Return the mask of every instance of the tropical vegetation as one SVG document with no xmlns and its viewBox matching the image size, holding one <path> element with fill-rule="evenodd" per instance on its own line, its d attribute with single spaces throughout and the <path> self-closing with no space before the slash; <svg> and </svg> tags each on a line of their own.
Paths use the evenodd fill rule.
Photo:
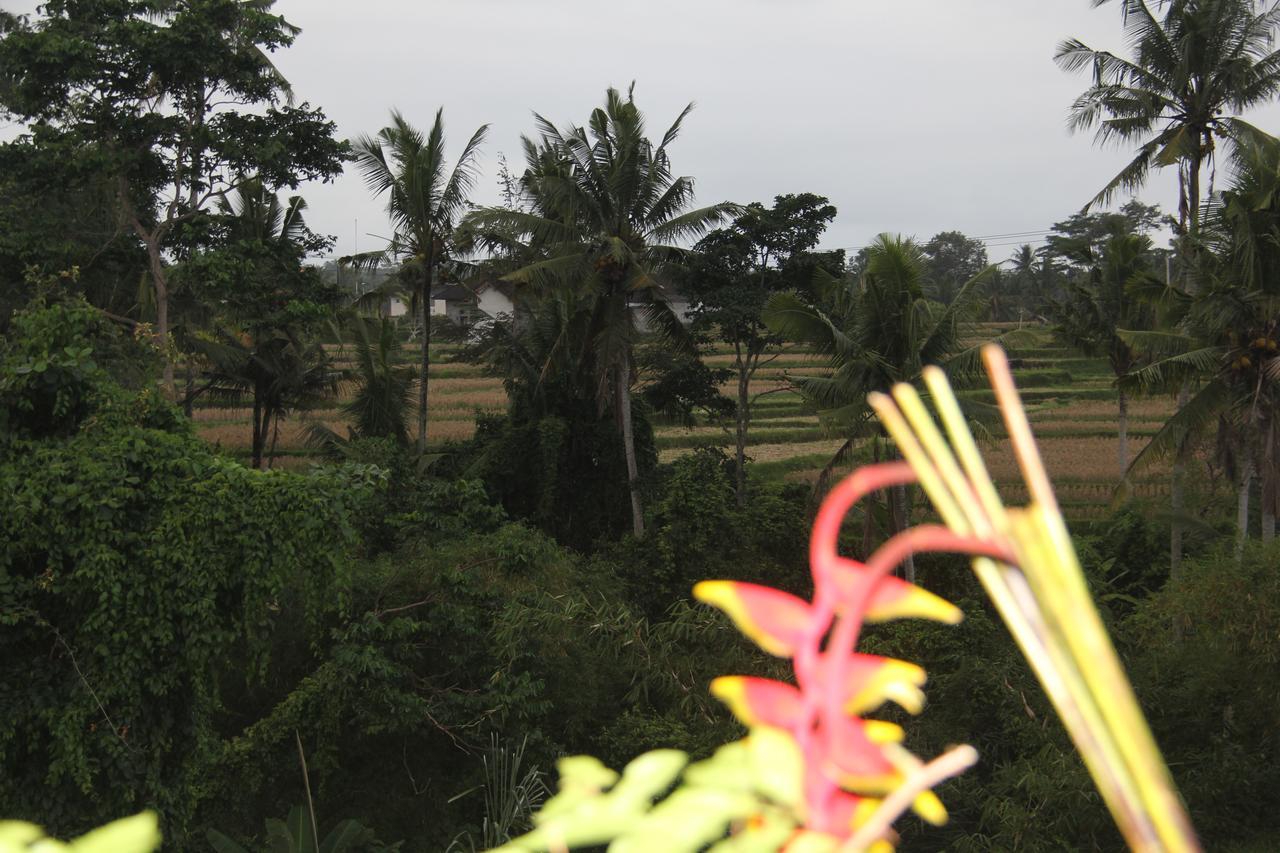
<svg viewBox="0 0 1280 853">
<path fill-rule="evenodd" d="M 1123 52 L 1063 42 L 1058 64 L 1092 76 L 1083 95 L 1062 107 L 1072 127 L 1128 149 L 1126 168 L 1035 233 L 1002 243 L 944 226 L 932 235 L 882 234 L 859 248 L 833 245 L 853 216 L 882 228 L 890 215 L 826 196 L 820 182 L 722 202 L 681 171 L 693 105 L 651 128 L 637 87 L 610 89 L 580 127 L 535 115 L 516 170 L 501 157 L 496 194 L 482 186 L 489 124 L 450 144 L 442 116 L 405 111 L 350 141 L 281 69 L 300 32 L 267 0 L 47 2 L 28 16 L 0 10 L 0 191 L 0 818 L 0 850 L 123 849 L 362 851 L 558 849 L 570 843 L 690 849 L 1108 850 L 1158 839 L 1148 849 L 1276 850 L 1280 776 L 1280 550 L 1280 142 L 1241 116 L 1280 95 L 1279 5 L 1245 0 L 1094 3 L 1125 39 Z M 389 218 L 385 246 L 340 259 L 303 200 L 349 165 Z M 1126 197 L 1167 167 L 1181 190 L 1177 212 Z M 995 390 L 973 381 L 991 340 L 1008 351 Z M 783 157 L 752 168 L 782 176 Z"/>
</svg>

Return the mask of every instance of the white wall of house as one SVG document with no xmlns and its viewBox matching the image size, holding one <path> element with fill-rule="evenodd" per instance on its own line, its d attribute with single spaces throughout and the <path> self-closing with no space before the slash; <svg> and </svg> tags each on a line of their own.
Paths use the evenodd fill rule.
<svg viewBox="0 0 1280 853">
<path fill-rule="evenodd" d="M 392 296 L 388 298 L 386 312 L 386 316 L 391 317 L 399 317 L 408 314 L 408 306 L 397 297 Z"/>
<path fill-rule="evenodd" d="M 501 314 L 510 314 L 514 312 L 514 306 L 511 300 L 506 295 L 496 288 L 492 287 L 485 287 L 477 293 L 477 306 L 479 310 L 490 317 L 496 317 Z"/>
</svg>

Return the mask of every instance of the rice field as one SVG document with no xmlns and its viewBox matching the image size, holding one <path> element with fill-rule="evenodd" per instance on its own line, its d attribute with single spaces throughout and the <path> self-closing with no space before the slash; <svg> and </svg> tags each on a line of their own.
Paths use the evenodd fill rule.
<svg viewBox="0 0 1280 853">
<path fill-rule="evenodd" d="M 1109 506 L 1118 480 L 1115 392 L 1105 363 L 1056 345 L 1045 330 L 1022 332 L 1021 346 L 1010 348 L 1010 358 L 1045 460 L 1068 515 L 1083 519 L 1097 516 Z M 785 349 L 759 370 L 752 385 L 753 395 L 769 391 L 754 406 L 749 452 L 758 478 L 812 483 L 844 440 L 829 431 L 791 386 L 789 378 L 823 374 L 821 359 L 798 349 Z M 498 378 L 486 376 L 480 366 L 454 361 L 456 344 L 433 347 L 429 404 L 431 444 L 468 439 L 473 433 L 477 414 L 503 412 L 507 397 Z M 280 425 L 276 467 L 299 467 L 312 463 L 315 454 L 305 445 L 309 426 L 317 422 L 345 435 L 348 424 L 339 407 L 341 399 L 309 412 L 296 413 Z M 196 429 L 202 438 L 230 453 L 247 457 L 250 444 L 250 411 L 245 407 L 207 407 L 195 410 Z M 672 424 L 654 427 L 660 462 L 669 462 L 699 446 L 716 446 L 732 451 L 732 425 L 705 424 L 689 429 Z M 1008 501 L 1025 500 L 1015 462 L 999 425 L 992 425 L 982 445 L 994 480 Z M 1130 455 L 1138 453 L 1173 410 L 1173 400 L 1165 398 L 1138 398 L 1128 401 Z M 1134 486 L 1134 495 L 1155 498 L 1167 493 L 1167 472 L 1156 465 Z M 705 357 L 712 367 L 731 367 L 734 355 L 724 346 Z M 990 392 L 978 389 L 959 392 L 961 396 L 989 403 Z M 336 366 L 350 366 L 346 352 L 330 348 Z M 417 351 L 413 344 L 404 345 L 404 362 L 413 364 Z M 736 381 L 728 381 L 720 389 L 730 396 L 736 393 Z M 1007 330 L 994 325 L 987 328 L 992 334 Z"/>
</svg>

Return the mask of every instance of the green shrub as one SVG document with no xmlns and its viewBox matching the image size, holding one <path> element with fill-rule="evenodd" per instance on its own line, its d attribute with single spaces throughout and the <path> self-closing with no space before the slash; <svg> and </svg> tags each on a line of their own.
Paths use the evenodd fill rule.
<svg viewBox="0 0 1280 853">
<path fill-rule="evenodd" d="M 73 339 L 75 367 L 44 372 L 57 380 L 52 386 L 7 382 L 0 393 L 12 431 L 0 451 L 0 620 L 6 641 L 0 659 L 0 683 L 21 687 L 0 692 L 0 803 L 62 835 L 79 832 L 114 815 L 152 806 L 160 812 L 169 838 L 181 845 L 203 793 L 205 774 L 221 748 L 215 721 L 227 690 L 266 672 L 268 640 L 282 616 L 317 630 L 325 615 L 341 606 L 349 579 L 346 555 L 355 544 L 355 520 L 381 474 L 368 466 L 335 468 L 308 475 L 255 472 L 215 455 L 194 437 L 174 409 L 147 390 L 131 394 L 97 365 L 102 327 L 92 310 L 56 306 L 34 311 L 13 324 L 19 335 L 6 345 L 4 378 L 27 375 L 10 369 L 25 356 Z"/>
</svg>

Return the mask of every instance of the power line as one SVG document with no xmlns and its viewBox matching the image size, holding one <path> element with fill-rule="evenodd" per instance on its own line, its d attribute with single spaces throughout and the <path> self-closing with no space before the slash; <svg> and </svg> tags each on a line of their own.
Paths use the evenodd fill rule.
<svg viewBox="0 0 1280 853">
<path fill-rule="evenodd" d="M 1029 243 L 1041 242 L 1048 236 L 1057 232 L 1055 228 L 1042 229 L 971 237 L 965 235 L 967 239 L 984 243 L 987 248 L 992 248 Z M 855 253 L 869 246 L 860 246 L 840 247 L 849 253 Z"/>
</svg>

